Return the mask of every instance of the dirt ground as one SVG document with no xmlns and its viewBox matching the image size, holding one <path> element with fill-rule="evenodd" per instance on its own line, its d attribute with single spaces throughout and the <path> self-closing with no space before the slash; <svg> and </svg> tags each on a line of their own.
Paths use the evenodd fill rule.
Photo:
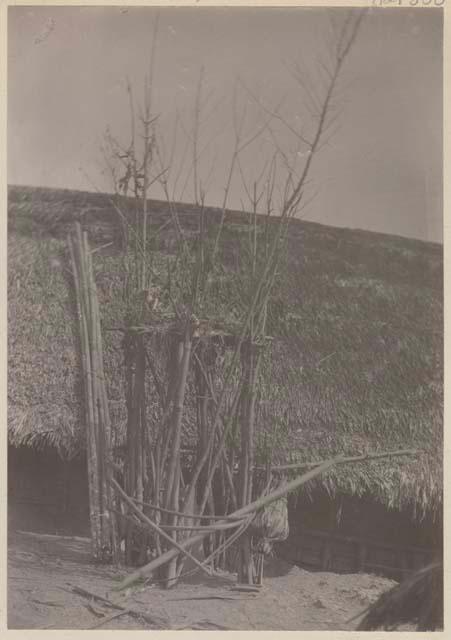
<svg viewBox="0 0 451 640">
<path fill-rule="evenodd" d="M 15 629 L 143 629 L 156 628 L 179 629 L 282 630 L 354 630 L 358 621 L 348 622 L 394 584 L 392 580 L 368 574 L 351 574 L 341 575 L 323 572 L 309 572 L 279 560 L 271 559 L 265 569 L 264 584 L 258 594 L 235 592 L 236 576 L 229 574 L 209 578 L 201 573 L 186 578 L 171 590 L 163 590 L 156 585 L 144 584 L 119 593 L 110 590 L 126 572 L 109 567 L 93 565 L 89 558 L 89 539 L 14 532 L 8 538 L 8 629 Z M 149 617 L 144 619 L 89 599 L 73 592 L 74 586 L 106 598 L 118 605 Z M 120 617 L 110 617 L 121 612 Z"/>
</svg>

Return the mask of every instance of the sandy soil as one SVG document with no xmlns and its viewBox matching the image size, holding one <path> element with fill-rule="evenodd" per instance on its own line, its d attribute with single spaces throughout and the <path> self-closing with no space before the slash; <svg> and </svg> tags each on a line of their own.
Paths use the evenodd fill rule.
<svg viewBox="0 0 451 640">
<path fill-rule="evenodd" d="M 113 595 L 110 588 L 125 574 L 123 570 L 92 565 L 89 554 L 89 540 L 18 532 L 9 534 L 8 547 L 8 629 L 89 629 L 98 626 L 104 629 L 138 629 L 155 628 L 188 629 L 283 630 L 354 630 L 358 621 L 349 622 L 395 582 L 374 575 L 360 574 L 341 575 L 322 572 L 312 573 L 278 560 L 272 559 L 266 567 L 264 584 L 258 594 L 243 593 L 233 590 L 237 577 L 229 573 L 213 577 L 198 574 L 186 578 L 174 589 L 164 590 L 153 584 L 142 585 Z M 109 617 L 121 611 L 78 595 L 71 591 L 75 586 L 107 598 L 119 606 L 132 609 L 154 619 L 154 623 L 128 614 L 113 619 Z"/>
</svg>

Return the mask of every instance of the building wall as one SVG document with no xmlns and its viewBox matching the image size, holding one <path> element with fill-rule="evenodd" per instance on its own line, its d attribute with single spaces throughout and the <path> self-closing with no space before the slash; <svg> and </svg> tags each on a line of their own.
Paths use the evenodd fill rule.
<svg viewBox="0 0 451 640">
<path fill-rule="evenodd" d="M 63 461 L 54 450 L 49 449 L 39 452 L 27 447 L 16 448 L 11 446 L 8 449 L 8 527 L 12 529 L 63 535 L 89 535 L 89 505 L 86 462 L 83 458 L 70 461 Z"/>
<path fill-rule="evenodd" d="M 369 497 L 362 498 L 350 496 L 337 495 L 332 498 L 319 491 L 311 500 L 300 496 L 297 500 L 290 497 L 289 506 L 290 525 L 295 529 L 300 526 L 323 529 L 336 532 L 345 535 L 352 535 L 389 543 L 397 544 L 401 540 L 404 545 L 432 547 L 441 545 L 441 528 L 440 523 L 434 524 L 429 521 L 418 522 L 410 513 L 391 510 L 376 500 Z"/>
<path fill-rule="evenodd" d="M 278 551 L 284 558 L 308 569 L 347 572 L 363 571 L 385 575 L 398 579 L 426 564 L 442 552 L 442 528 L 440 523 L 417 522 L 407 513 L 390 510 L 371 498 L 358 498 L 346 496 L 331 497 L 319 492 L 312 500 L 300 498 L 289 500 L 290 535 L 287 541 L 279 546 Z"/>
</svg>

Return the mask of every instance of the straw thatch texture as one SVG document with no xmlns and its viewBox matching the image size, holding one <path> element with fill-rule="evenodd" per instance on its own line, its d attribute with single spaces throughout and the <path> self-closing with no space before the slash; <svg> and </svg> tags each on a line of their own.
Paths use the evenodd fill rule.
<svg viewBox="0 0 451 640">
<path fill-rule="evenodd" d="M 436 562 L 420 570 L 401 583 L 382 595 L 370 608 L 356 630 L 367 631 L 381 629 L 388 631 L 392 631 L 403 625 L 410 624 L 415 624 L 418 631 L 434 631 L 443 629 L 444 615 L 443 564 Z"/>
<path fill-rule="evenodd" d="M 262 392 L 261 421 L 265 423 L 268 445 L 276 449 L 278 460 L 307 461 L 340 454 L 353 455 L 358 452 L 417 447 L 425 452 L 419 459 L 396 459 L 338 467 L 325 477 L 306 486 L 305 491 L 313 492 L 319 484 L 331 494 L 338 490 L 345 494 L 363 495 L 369 494 L 395 509 L 409 508 L 416 518 L 439 515 L 442 498 L 443 345 L 442 252 L 439 246 L 405 239 L 361 232 L 294 225 L 290 237 L 290 258 L 288 267 L 280 280 L 272 323 L 282 340 L 274 343 L 271 355 L 273 374 Z"/>
<path fill-rule="evenodd" d="M 80 410 L 77 392 L 79 387 L 76 345 L 70 313 L 69 291 L 64 276 L 60 242 L 48 238 L 40 243 L 28 238 L 11 234 L 8 239 L 8 426 L 10 443 L 18 445 L 23 444 L 39 447 L 52 444 L 62 453 L 69 456 L 75 454 L 83 435 L 79 432 Z"/>
<path fill-rule="evenodd" d="M 288 238 L 287 255 L 280 266 L 269 317 L 269 333 L 276 338 L 266 353 L 258 405 L 257 462 L 265 464 L 270 454 L 273 463 L 324 458 L 339 453 L 354 455 L 367 451 L 417 447 L 426 450 L 419 460 L 394 459 L 337 468 L 316 482 L 328 490 L 361 495 L 368 492 L 392 508 L 412 507 L 417 517 L 439 514 L 442 502 L 443 274 L 442 248 L 438 245 L 367 232 L 339 229 L 293 220 Z M 103 323 L 107 382 L 113 423 L 120 434 L 125 417 L 122 371 L 121 335 L 106 329 L 122 324 L 124 308 L 121 296 L 121 267 L 117 252 L 121 226 L 107 196 L 77 192 L 13 187 L 9 189 L 8 313 L 9 317 L 9 436 L 13 444 L 54 444 L 69 455 L 83 446 L 78 395 L 80 387 L 75 318 L 65 257 L 65 236 L 75 219 L 82 219 L 89 230 L 91 245 L 114 244 L 93 254 Z M 213 306 L 218 318 L 226 317 L 231 326 L 240 315 L 240 298 L 231 274 L 246 251 L 249 234 L 245 215 L 231 211 L 224 229 L 221 254 L 226 270 L 213 288 Z M 170 226 L 156 236 L 156 232 L 168 219 L 167 204 L 151 202 L 149 219 L 161 253 L 161 267 L 157 254 L 156 269 L 164 271 L 172 240 Z M 181 223 L 187 235 L 196 231 L 198 219 L 194 206 L 179 206 Z M 183 434 L 188 447 L 195 422 L 194 405 Z M 206 215 L 210 225 L 216 225 L 219 212 L 207 209 Z M 158 406 L 150 393 L 148 410 L 158 419 Z M 163 295 L 158 318 L 164 323 L 167 304 Z M 133 204 L 123 200 L 121 208 L 133 217 Z M 155 338 L 154 350 L 157 367 L 159 338 Z"/>
<path fill-rule="evenodd" d="M 80 401 L 82 391 L 75 307 L 64 241 L 46 236 L 39 238 L 10 233 L 8 239 L 8 436 L 11 444 L 38 447 L 54 446 L 63 457 L 72 457 L 85 448 L 84 413 Z M 121 353 L 119 336 L 110 333 L 106 340 L 107 379 L 112 417 L 116 424 L 126 424 L 120 376 Z"/>
</svg>

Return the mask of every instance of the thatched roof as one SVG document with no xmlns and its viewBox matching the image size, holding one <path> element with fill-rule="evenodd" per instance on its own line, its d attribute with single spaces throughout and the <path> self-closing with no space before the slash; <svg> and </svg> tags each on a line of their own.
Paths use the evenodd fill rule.
<svg viewBox="0 0 451 640">
<path fill-rule="evenodd" d="M 387 631 L 396 630 L 403 625 L 412 624 L 416 625 L 418 631 L 436 631 L 443 630 L 444 619 L 443 562 L 436 562 L 421 569 L 401 583 L 382 595 L 370 608 L 356 630 L 371 631 L 381 629 Z"/>
<path fill-rule="evenodd" d="M 259 406 L 259 457 L 264 457 L 269 448 L 275 454 L 274 462 L 321 459 L 339 452 L 354 455 L 367 451 L 417 446 L 427 452 L 416 460 L 397 459 L 343 467 L 318 481 L 326 490 L 357 494 L 368 492 L 395 509 L 410 505 L 420 514 L 440 512 L 442 497 L 443 294 L 443 263 L 441 245 L 362 231 L 335 228 L 296 220 L 291 223 L 288 254 L 274 292 L 269 332 L 279 339 L 273 341 Z M 115 247 L 121 236 L 117 217 L 107 195 L 10 186 L 8 256 L 9 437 L 12 444 L 56 445 L 64 455 L 71 455 L 84 446 L 79 393 L 80 385 L 73 303 L 65 252 L 65 236 L 76 218 L 88 226 L 92 245 L 114 244 L 95 253 L 95 268 L 105 328 L 117 324 L 123 310 L 117 292 L 118 265 Z M 118 373 L 121 364 L 120 335 L 105 330 L 105 358 L 113 421 L 121 425 L 125 420 L 122 383 Z M 231 211 L 223 234 L 222 257 L 226 264 L 234 265 L 247 237 L 247 216 Z M 152 230 L 162 229 L 158 242 L 163 264 L 172 242 L 166 203 L 150 202 Z M 196 231 L 199 218 L 193 205 L 177 205 L 182 225 L 188 234 Z M 215 301 L 219 318 L 227 312 L 229 295 Z M 218 221 L 219 211 L 212 209 L 205 212 L 213 226 Z M 133 203 L 123 200 L 120 206 L 133 215 Z"/>
</svg>

